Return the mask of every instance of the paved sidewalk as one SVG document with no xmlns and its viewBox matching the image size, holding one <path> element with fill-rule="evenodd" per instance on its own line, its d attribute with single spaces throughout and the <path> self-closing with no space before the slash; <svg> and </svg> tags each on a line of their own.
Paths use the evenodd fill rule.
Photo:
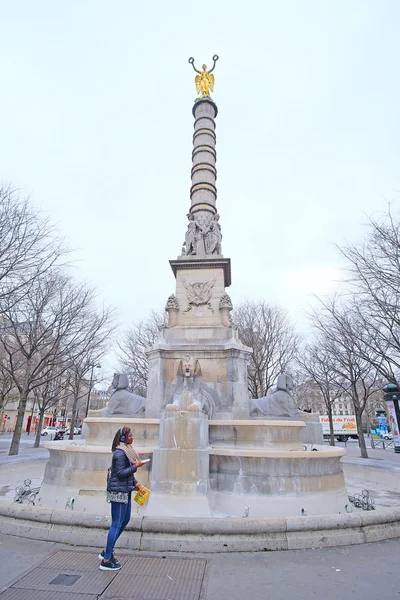
<svg viewBox="0 0 400 600">
<path fill-rule="evenodd" d="M 260 553 L 230 553 L 213 555 L 195 554 L 170 554 L 124 553 L 123 561 L 131 557 L 154 557 L 156 568 L 162 556 L 195 559 L 205 559 L 207 563 L 205 578 L 206 590 L 202 600 L 309 600 L 313 598 L 335 600 L 339 597 L 348 600 L 376 600 L 377 596 L 393 600 L 400 597 L 400 579 L 398 573 L 400 541 L 395 540 L 385 542 L 340 548 Z M 59 544 L 24 539 L 0 534 L 0 588 L 21 577 L 26 570 L 40 564 L 56 551 L 73 550 L 76 557 L 76 549 Z M 58 585 L 50 597 L 44 591 L 34 594 L 29 586 L 31 581 L 36 589 L 48 589 L 47 581 L 54 573 L 49 570 L 57 566 L 57 575 L 77 575 L 75 558 L 68 561 L 68 554 L 58 554 L 57 563 L 47 563 L 48 573 L 39 572 L 38 568 L 33 571 L 35 578 L 15 585 L 21 587 L 0 595 L 0 599 L 23 598 L 42 598 L 48 600 L 84 600 L 84 595 L 73 594 L 73 585 L 62 588 Z M 180 587 L 176 594 L 168 575 L 173 579 L 173 575 L 157 572 L 159 577 L 166 577 L 162 590 L 172 595 L 151 594 L 150 580 L 147 587 L 145 579 L 145 569 L 141 569 L 141 580 L 128 568 L 123 579 L 123 567 L 119 576 L 125 594 L 138 590 L 138 585 L 144 586 L 145 595 L 135 596 L 147 600 L 195 600 L 199 598 L 199 586 L 193 586 L 196 575 L 190 585 Z M 110 578 L 108 573 L 100 572 L 97 566 L 99 562 L 93 549 L 79 548 L 85 555 L 80 573 L 92 574 L 97 587 L 102 579 Z M 113 597 L 122 600 L 136 597 L 117 594 Z M 86 570 L 88 564 L 93 565 L 93 571 Z M 17 596 L 18 590 L 24 594 Z"/>
</svg>

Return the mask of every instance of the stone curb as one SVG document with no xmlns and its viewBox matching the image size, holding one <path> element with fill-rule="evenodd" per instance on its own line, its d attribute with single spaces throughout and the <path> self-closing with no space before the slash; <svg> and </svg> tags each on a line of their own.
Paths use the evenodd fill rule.
<svg viewBox="0 0 400 600">
<path fill-rule="evenodd" d="M 203 519 L 140 517 L 133 517 L 118 544 L 119 548 L 147 551 L 224 552 L 262 551 L 316 548 L 351 545 L 400 537 L 400 509 L 381 509 L 381 511 L 307 517 L 286 517 L 258 519 L 245 518 Z M 28 538 L 101 548 L 105 542 L 106 531 L 111 523 L 109 517 L 92 515 L 79 511 L 68 511 L 0 502 L 0 532 Z"/>
</svg>

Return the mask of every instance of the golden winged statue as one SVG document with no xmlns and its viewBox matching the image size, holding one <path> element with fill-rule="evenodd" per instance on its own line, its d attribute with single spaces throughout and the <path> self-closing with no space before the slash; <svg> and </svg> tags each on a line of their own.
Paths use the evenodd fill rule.
<svg viewBox="0 0 400 600">
<path fill-rule="evenodd" d="M 202 71 L 195 68 L 194 63 L 194 58 L 190 57 L 188 61 L 192 66 L 196 73 L 199 73 L 195 77 L 195 83 L 197 92 L 201 97 L 210 95 L 210 89 L 213 93 L 214 89 L 214 85 L 215 79 L 213 74 L 212 76 L 212 72 L 215 68 L 216 62 L 219 58 L 218 55 L 213 55 L 213 67 L 207 72 L 207 67 L 204 63 L 202 66 Z"/>
</svg>

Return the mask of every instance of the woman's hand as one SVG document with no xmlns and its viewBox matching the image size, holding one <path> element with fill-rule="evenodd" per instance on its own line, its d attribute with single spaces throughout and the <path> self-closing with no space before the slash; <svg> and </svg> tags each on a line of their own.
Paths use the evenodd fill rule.
<svg viewBox="0 0 400 600">
<path fill-rule="evenodd" d="M 140 460 L 137 460 L 135 464 L 137 466 L 135 467 L 140 467 L 145 464 L 145 463 Z"/>
<path fill-rule="evenodd" d="M 142 486 L 138 483 L 136 483 L 136 486 L 135 484 L 134 489 L 139 491 L 140 490 Z"/>
</svg>

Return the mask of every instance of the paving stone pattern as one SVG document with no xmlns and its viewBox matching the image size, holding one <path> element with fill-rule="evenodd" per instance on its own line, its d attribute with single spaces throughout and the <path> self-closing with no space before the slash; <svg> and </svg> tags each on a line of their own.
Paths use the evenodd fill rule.
<svg viewBox="0 0 400 600">
<path fill-rule="evenodd" d="M 118 555 L 118 559 L 122 565 L 122 569 L 116 572 L 100 571 L 97 553 L 64 550 L 56 552 L 11 583 L 9 587 L 0 593 L 0 600 L 74 600 L 201 600 L 205 598 L 204 585 L 207 560 L 202 558 L 180 558 L 144 556 L 137 557 Z"/>
</svg>

